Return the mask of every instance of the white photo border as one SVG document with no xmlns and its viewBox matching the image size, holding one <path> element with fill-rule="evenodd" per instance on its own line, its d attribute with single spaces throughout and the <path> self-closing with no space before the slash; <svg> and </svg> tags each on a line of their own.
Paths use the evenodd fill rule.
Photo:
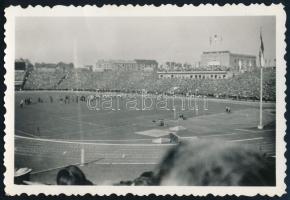
<svg viewBox="0 0 290 200">
<path fill-rule="evenodd" d="M 179 196 L 184 195 L 205 196 L 209 194 L 216 196 L 234 195 L 238 196 L 243 195 L 247 196 L 264 195 L 273 196 L 275 195 L 280 196 L 286 193 L 286 185 L 284 181 L 286 176 L 286 159 L 284 155 L 286 151 L 286 143 L 284 139 L 286 132 L 286 120 L 284 116 L 286 109 L 285 97 L 286 85 L 286 63 L 284 56 L 286 52 L 285 33 L 286 14 L 282 4 L 267 6 L 263 4 L 254 4 L 247 6 L 242 4 L 234 5 L 227 4 L 223 6 L 207 4 L 198 6 L 188 5 L 181 7 L 170 5 L 164 5 L 157 7 L 148 5 L 144 6 L 104 6 L 100 8 L 96 6 L 87 6 L 81 7 L 67 6 L 41 7 L 41 6 L 22 8 L 19 6 L 11 6 L 5 9 L 6 24 L 5 25 L 5 42 L 7 46 L 5 50 L 5 66 L 6 72 L 4 82 L 7 88 L 5 92 L 4 103 L 6 109 L 5 120 L 5 133 L 4 140 L 5 144 L 4 163 L 6 170 L 4 176 L 5 191 L 7 195 L 19 195 L 24 193 L 28 195 L 36 195 L 42 193 L 46 195 L 57 195 L 61 194 L 70 195 L 83 195 L 87 194 L 96 195 L 111 195 L 109 194 L 124 195 L 130 193 L 134 195 L 147 195 L 151 194 L 160 195 L 175 195 Z M 276 69 L 276 172 L 276 186 L 270 187 L 243 187 L 229 186 L 225 187 L 199 186 L 140 186 L 136 187 L 128 186 L 65 186 L 31 185 L 14 185 L 14 103 L 15 99 L 14 84 L 15 36 L 15 18 L 22 16 L 66 16 L 103 17 L 116 16 L 121 17 L 130 16 L 134 17 L 139 16 L 157 16 L 161 17 L 172 16 L 276 16 L 276 62 L 278 67 Z"/>
</svg>

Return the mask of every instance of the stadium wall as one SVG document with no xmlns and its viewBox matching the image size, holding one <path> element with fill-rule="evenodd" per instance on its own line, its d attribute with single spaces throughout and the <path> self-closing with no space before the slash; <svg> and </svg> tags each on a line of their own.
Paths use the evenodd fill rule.
<svg viewBox="0 0 290 200">
<path fill-rule="evenodd" d="M 170 72 L 157 72 L 159 80 L 160 79 L 173 78 L 192 79 L 227 79 L 232 77 L 233 75 L 233 74 L 227 71 L 187 71 L 181 71 L 183 72 L 177 71 L 172 71 Z"/>
</svg>

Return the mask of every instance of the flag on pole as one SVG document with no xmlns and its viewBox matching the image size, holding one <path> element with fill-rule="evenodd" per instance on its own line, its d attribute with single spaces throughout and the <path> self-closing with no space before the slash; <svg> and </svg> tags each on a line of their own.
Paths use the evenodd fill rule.
<svg viewBox="0 0 290 200">
<path fill-rule="evenodd" d="M 217 42 L 218 40 L 218 35 L 216 33 L 214 36 L 214 41 Z"/>
<path fill-rule="evenodd" d="M 215 34 L 213 36 L 213 40 L 215 43 L 218 42 L 222 42 L 223 39 L 221 35 Z"/>
<path fill-rule="evenodd" d="M 260 40 L 261 44 L 260 42 L 259 58 L 260 66 L 263 67 L 265 66 L 264 51 L 264 46 L 262 37 L 262 33 L 260 31 Z"/>
</svg>

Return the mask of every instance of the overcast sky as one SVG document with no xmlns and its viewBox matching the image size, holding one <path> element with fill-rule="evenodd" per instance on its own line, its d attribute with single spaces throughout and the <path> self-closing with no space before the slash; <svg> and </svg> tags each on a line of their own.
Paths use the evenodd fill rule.
<svg viewBox="0 0 290 200">
<path fill-rule="evenodd" d="M 234 53 L 240 53 L 258 55 L 259 48 L 260 44 L 259 37 L 260 28 L 262 28 L 266 59 L 271 59 L 275 58 L 275 17 L 17 17 L 15 31 L 16 58 L 27 58 L 33 62 L 73 62 L 76 54 L 78 64 L 82 65 L 89 64 L 93 64 L 99 59 L 155 59 L 160 62 L 169 61 L 174 61 L 194 63 L 200 60 L 200 56 L 202 52 L 210 49 L 210 45 L 209 38 L 216 34 L 222 36 L 222 43 L 217 47 L 221 50 L 228 50 Z M 76 50 L 74 53 L 74 46 L 76 46 Z"/>
</svg>

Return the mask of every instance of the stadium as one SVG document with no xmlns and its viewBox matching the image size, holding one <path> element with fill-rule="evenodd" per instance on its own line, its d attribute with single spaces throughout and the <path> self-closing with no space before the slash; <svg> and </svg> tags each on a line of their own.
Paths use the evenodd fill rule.
<svg viewBox="0 0 290 200">
<path fill-rule="evenodd" d="M 31 169 L 29 181 L 35 184 L 56 184 L 56 177 L 59 170 L 71 165 L 78 166 L 94 185 L 130 184 L 145 172 L 154 172 L 171 149 L 184 142 L 200 143 L 200 141 L 217 141 L 221 147 L 226 144 L 237 144 L 246 149 L 253 149 L 263 155 L 272 162 L 275 162 L 275 71 L 275 67 L 268 67 L 264 69 L 263 98 L 263 129 L 256 129 L 259 122 L 259 86 L 260 74 L 257 68 L 222 79 L 206 78 L 196 79 L 178 77 L 166 78 L 158 78 L 158 72 L 164 71 L 164 67 L 148 71 L 144 70 L 116 70 L 93 71 L 71 67 L 71 64 L 60 63 L 53 65 L 49 64 L 48 70 L 44 70 L 45 67 L 37 67 L 26 60 L 16 60 L 15 65 L 15 169 L 26 168 Z M 104 97 L 110 97 L 109 105 L 113 105 L 111 109 L 89 109 L 88 104 L 90 97 Z M 168 109 L 159 109 L 155 106 L 143 110 L 143 93 L 155 105 L 159 99 L 163 98 L 175 103 L 168 105 Z M 192 109 L 184 109 L 184 103 L 192 97 L 193 101 Z M 133 103 L 136 109 L 127 109 L 128 98 Z M 192 73 L 176 66 L 173 70 L 185 73 Z M 204 65 L 203 72 L 212 71 L 212 65 L 206 70 Z M 119 105 L 117 110 L 115 104 Z"/>
</svg>

